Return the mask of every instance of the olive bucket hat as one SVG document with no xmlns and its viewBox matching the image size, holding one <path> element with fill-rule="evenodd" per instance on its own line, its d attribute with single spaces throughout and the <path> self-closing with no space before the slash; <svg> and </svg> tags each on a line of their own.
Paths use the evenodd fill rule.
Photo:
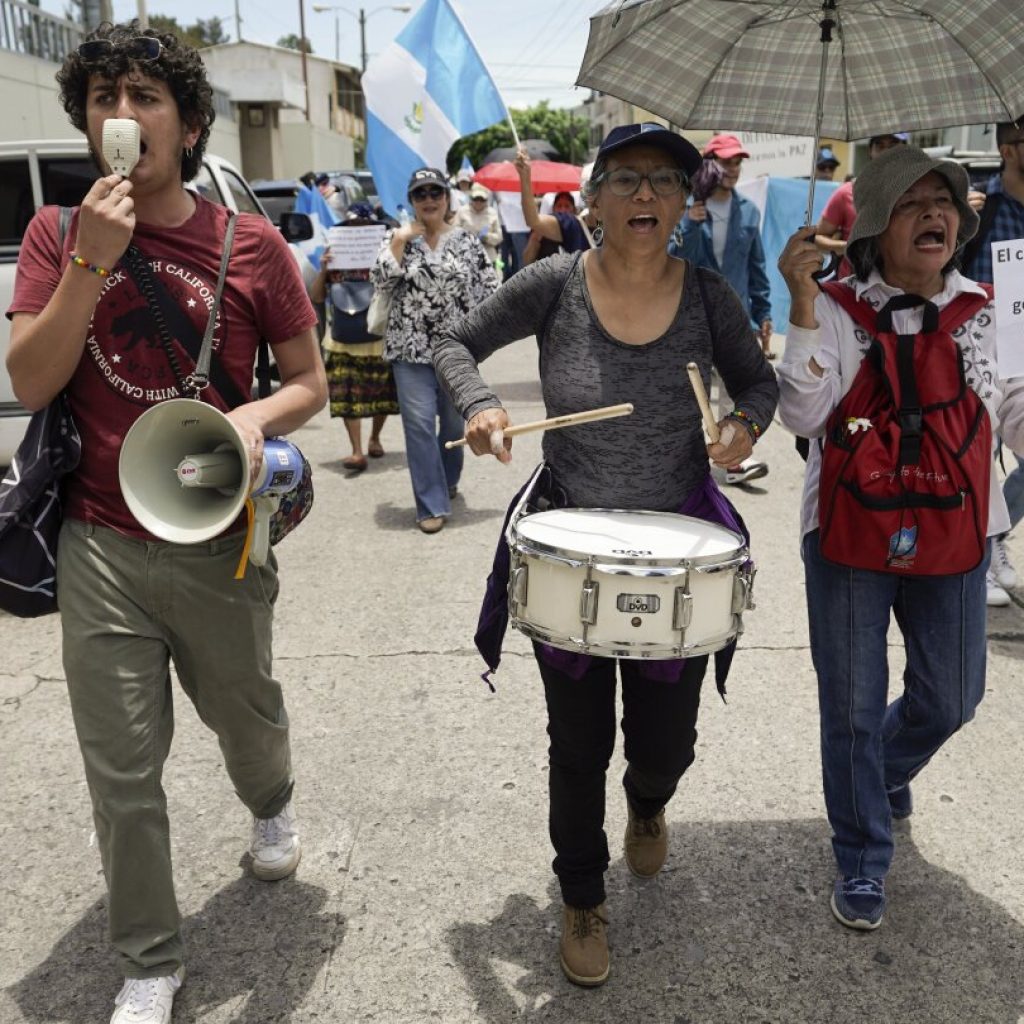
<svg viewBox="0 0 1024 1024">
<path fill-rule="evenodd" d="M 935 172 L 942 176 L 949 186 L 954 203 L 960 215 L 957 248 L 961 247 L 977 233 L 980 221 L 978 214 L 967 203 L 969 177 L 965 169 L 952 161 L 934 159 L 919 148 L 909 145 L 902 145 L 886 151 L 871 161 L 854 181 L 853 196 L 857 215 L 847 243 L 847 255 L 854 267 L 858 265 L 858 251 L 887 229 L 896 201 L 917 181 L 930 172 Z"/>
</svg>

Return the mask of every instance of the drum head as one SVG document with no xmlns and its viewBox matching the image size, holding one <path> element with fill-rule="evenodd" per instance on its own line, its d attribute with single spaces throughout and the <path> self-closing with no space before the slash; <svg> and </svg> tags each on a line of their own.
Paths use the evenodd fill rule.
<svg viewBox="0 0 1024 1024">
<path fill-rule="evenodd" d="M 515 533 L 533 548 L 559 555 L 586 560 L 591 557 L 601 561 L 656 565 L 685 560 L 695 564 L 719 562 L 744 547 L 745 543 L 741 536 L 721 526 L 674 513 L 593 509 L 558 509 L 534 514 L 520 519 L 515 525 Z"/>
</svg>

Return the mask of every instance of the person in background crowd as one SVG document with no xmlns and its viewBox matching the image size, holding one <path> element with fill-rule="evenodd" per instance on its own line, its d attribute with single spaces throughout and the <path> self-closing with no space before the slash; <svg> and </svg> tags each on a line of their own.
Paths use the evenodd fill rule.
<svg viewBox="0 0 1024 1024">
<path fill-rule="evenodd" d="M 470 202 L 456 212 L 455 225 L 475 235 L 479 239 L 493 264 L 498 260 L 498 250 L 502 237 L 497 211 L 490 203 L 491 193 L 486 187 L 480 184 L 473 184 L 469 191 Z"/>
<path fill-rule="evenodd" d="M 275 557 L 235 578 L 247 532 L 234 526 L 207 543 L 179 544 L 160 540 L 143 529 L 124 502 L 117 462 L 126 433 L 146 410 L 177 391 L 176 376 L 125 251 L 133 244 L 157 287 L 180 297 L 180 338 L 188 328 L 199 343 L 207 324 L 207 297 L 215 292 L 230 212 L 183 186 L 200 170 L 214 115 L 212 93 L 200 55 L 173 35 L 131 25 L 103 24 L 66 55 L 57 76 L 61 101 L 73 125 L 84 133 L 101 173 L 73 214 L 61 246 L 56 206 L 43 207 L 28 226 L 19 256 L 7 363 L 14 391 L 27 409 L 40 410 L 62 391 L 67 395 L 82 442 L 81 462 L 65 479 L 64 514 L 56 567 L 67 690 L 93 808 L 96 840 L 108 889 L 107 928 L 125 977 L 110 1024 L 168 1024 L 184 974 L 184 944 L 173 882 L 168 814 L 162 777 L 173 734 L 171 662 L 186 694 L 217 738 L 233 787 L 252 815 L 249 851 L 253 875 L 266 881 L 293 874 L 302 853 L 292 806 L 293 781 L 288 722 L 281 686 L 272 676 L 274 606 L 279 587 Z M 262 216 L 238 213 L 213 356 L 222 371 L 202 393 L 204 400 L 224 412 L 241 437 L 254 475 L 262 467 L 264 438 L 294 431 L 322 407 L 328 395 L 314 330 L 316 319 L 295 262 L 281 234 Z M 128 179 L 110 173 L 101 156 L 103 125 L 110 118 L 131 119 L 140 126 L 141 158 Z M 280 389 L 267 398 L 234 405 L 222 390 L 249 396 L 259 339 L 269 340 L 280 372 Z M 188 798 L 200 806 L 211 781 L 204 778 Z M 184 373 L 195 365 L 180 341 L 176 353 Z M 126 317 L 139 326 L 137 335 L 118 326 Z"/>
<path fill-rule="evenodd" d="M 532 237 L 528 247 L 533 244 L 532 259 L 539 259 L 558 251 L 573 252 L 585 251 L 591 247 L 588 229 L 582 224 L 576 212 L 575 202 L 570 192 L 559 192 L 555 198 L 552 214 L 540 214 L 532 186 L 531 163 L 528 153 L 521 147 L 514 160 L 520 181 L 520 200 L 523 215 Z M 532 262 L 524 252 L 524 264 Z"/>
<path fill-rule="evenodd" d="M 315 184 L 331 211 L 339 221 L 343 219 L 345 212 L 344 197 L 334 184 L 330 180 L 329 176 L 325 173 L 319 173 L 315 179 Z"/>
<path fill-rule="evenodd" d="M 993 283 L 991 243 L 1024 238 L 1024 117 L 1016 122 L 999 123 L 996 128 L 996 142 L 1002 161 L 1000 172 L 989 179 L 984 193 L 975 195 L 981 223 L 978 235 L 970 242 L 964 257 L 964 273 L 978 282 Z M 987 601 L 990 606 L 1008 606 L 1011 600 L 1007 590 L 1017 586 L 1018 574 L 1009 557 L 1004 533 L 993 541 L 991 565 L 987 583 Z M 1003 491 L 1008 507 L 1011 531 L 1024 517 L 1024 467 L 1019 460 L 1004 482 Z"/>
<path fill-rule="evenodd" d="M 806 467 L 801 527 L 811 651 L 818 682 L 824 791 L 838 871 L 830 901 L 835 918 L 852 929 L 877 929 L 886 908 L 885 880 L 894 854 L 892 822 L 912 814 L 911 783 L 951 735 L 971 719 L 985 692 L 986 626 L 984 591 L 988 556 L 972 571 L 926 576 L 853 568 L 826 560 L 820 551 L 818 495 L 822 461 L 821 446 L 812 443 Z M 921 331 L 925 308 L 900 304 L 906 294 L 922 298 L 941 311 L 962 296 L 981 298 L 978 312 L 954 333 L 970 387 L 1014 451 L 1024 450 L 1024 382 L 999 379 L 993 307 L 981 287 L 955 270 L 960 249 L 976 232 L 979 218 L 967 203 L 968 175 L 957 163 L 933 160 L 918 147 L 900 146 L 876 158 L 856 179 L 857 214 L 846 251 L 855 273 L 843 283 L 874 309 L 892 306 L 893 330 L 913 335 Z M 778 262 L 793 297 L 787 343 L 779 370 L 781 419 L 788 428 L 807 438 L 821 438 L 834 409 L 853 384 L 865 355 L 864 331 L 834 297 L 821 291 L 811 274 L 821 267 L 812 227 L 793 234 Z M 889 703 L 890 674 L 886 642 L 892 614 L 903 636 L 906 659 L 901 695 Z M 988 500 L 987 536 L 1006 528 L 1007 510 L 993 475 Z"/>
<path fill-rule="evenodd" d="M 529 266 L 465 319 L 447 327 L 434 353 L 438 376 L 467 420 L 466 435 L 473 453 L 511 459 L 508 413 L 481 378 L 476 364 L 516 339 L 539 334 L 541 383 L 548 417 L 624 400 L 635 402 L 635 414 L 544 434 L 544 471 L 524 501 L 554 505 L 671 511 L 707 518 L 741 532 L 735 511 L 711 480 L 709 458 L 729 466 L 748 456 L 757 437 L 770 425 L 777 400 L 775 376 L 749 330 L 747 312 L 721 276 L 668 256 L 667 241 L 685 206 L 690 176 L 701 161 L 696 149 L 681 136 L 653 122 L 613 128 L 600 147 L 585 198 L 605 227 L 603 245 L 578 255 L 560 254 Z M 625 862 L 637 877 L 654 878 L 669 854 L 665 808 L 695 756 L 696 722 L 708 655 L 669 661 L 647 661 L 588 656 L 534 643 L 547 704 L 549 738 L 550 835 L 556 854 L 553 865 L 564 901 L 559 959 L 569 980 L 588 987 L 602 984 L 610 974 L 605 881 L 610 855 L 605 831 L 606 775 L 616 734 L 616 673 L 621 675 L 626 761 L 624 784 L 628 822 L 624 839 Z M 700 411 L 683 367 L 697 361 L 705 382 L 716 364 L 738 400 L 722 424 L 721 443 L 705 446 Z M 481 622 L 507 613 L 506 589 L 497 558 Z M 492 667 L 501 652 L 481 648 Z"/>
<path fill-rule="evenodd" d="M 360 473 L 368 467 L 367 457 L 380 458 L 385 454 L 380 438 L 387 416 L 399 413 L 398 399 L 391 367 L 382 357 L 384 341 L 367 336 L 347 342 L 338 340 L 335 319 L 344 316 L 331 302 L 331 285 L 346 281 L 369 281 L 369 269 L 329 270 L 331 254 L 329 246 L 321 258 L 320 269 L 310 288 L 312 302 L 326 304 L 331 322 L 322 342 L 329 393 L 330 417 L 342 417 L 350 442 L 352 453 L 341 460 L 344 468 L 353 473 Z M 378 223 L 370 204 L 357 203 L 350 207 L 342 227 L 370 226 Z M 362 444 L 362 419 L 371 418 L 372 422 L 365 455 Z M 365 326 L 365 312 L 360 321 Z"/>
<path fill-rule="evenodd" d="M 752 202 L 736 192 L 743 161 L 749 154 L 736 135 L 722 134 L 713 137 L 705 146 L 703 156 L 717 161 L 722 173 L 717 185 L 705 201 L 692 201 L 684 213 L 670 248 L 671 253 L 688 259 L 696 265 L 710 268 L 722 274 L 740 297 L 752 321 L 752 328 L 766 357 L 772 359 L 771 344 L 772 327 L 769 284 L 760 232 L 760 213 Z M 727 484 L 736 486 L 768 475 L 768 465 L 762 461 L 748 458 L 744 463 L 718 470 L 718 476 Z M 719 380 L 719 413 L 723 414 L 732 407 L 732 400 Z"/>
<path fill-rule="evenodd" d="M 832 149 L 828 147 L 823 147 L 819 149 L 815 176 L 816 180 L 827 181 L 831 182 L 834 178 L 835 172 L 841 162 L 836 158 Z"/>
<path fill-rule="evenodd" d="M 406 454 L 414 495 L 418 528 L 429 535 L 440 531 L 451 512 L 451 500 L 456 496 L 463 465 L 463 448 L 445 450 L 444 442 L 462 437 L 462 419 L 440 387 L 433 369 L 433 347 L 442 332 L 491 295 L 498 286 L 494 266 L 476 235 L 454 226 L 447 177 L 437 168 L 422 167 L 413 173 L 406 189 L 416 219 L 386 234 L 370 278 L 391 300 L 383 357 L 392 364 L 406 444 Z"/>
<path fill-rule="evenodd" d="M 471 205 L 470 194 L 473 183 L 473 173 L 467 168 L 461 168 L 457 173 L 455 179 L 455 189 L 450 191 L 452 210 L 457 213 L 460 209 Z"/>
</svg>

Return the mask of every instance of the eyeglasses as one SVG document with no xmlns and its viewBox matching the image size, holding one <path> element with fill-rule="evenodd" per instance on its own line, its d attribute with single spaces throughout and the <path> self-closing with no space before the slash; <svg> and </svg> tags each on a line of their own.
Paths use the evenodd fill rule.
<svg viewBox="0 0 1024 1024">
<path fill-rule="evenodd" d="M 435 185 L 413 189 L 409 197 L 415 202 L 428 199 L 437 200 L 443 197 L 446 193 L 446 189 Z"/>
<path fill-rule="evenodd" d="M 471 196 L 471 201 L 475 203 L 482 203 L 486 202 L 486 197 L 482 196 Z"/>
<path fill-rule="evenodd" d="M 655 169 L 648 174 L 643 174 L 628 168 L 619 168 L 601 175 L 597 180 L 597 184 L 606 181 L 613 195 L 620 197 L 630 197 L 637 193 L 643 181 L 647 181 L 655 194 L 664 197 L 676 195 L 689 183 L 686 174 L 678 168 L 664 167 Z"/>
<path fill-rule="evenodd" d="M 85 61 L 96 61 L 118 52 L 122 53 L 132 60 L 143 61 L 157 60 L 163 50 L 163 46 L 159 39 L 149 36 L 139 36 L 117 43 L 105 38 L 89 40 L 79 45 L 76 52 Z"/>
</svg>

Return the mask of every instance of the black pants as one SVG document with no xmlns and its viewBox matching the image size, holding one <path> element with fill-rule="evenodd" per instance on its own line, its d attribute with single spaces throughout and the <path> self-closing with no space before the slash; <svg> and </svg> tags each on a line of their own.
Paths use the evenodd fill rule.
<svg viewBox="0 0 1024 1024">
<path fill-rule="evenodd" d="M 636 816 L 652 818 L 670 801 L 683 774 L 693 761 L 700 690 L 708 660 L 707 656 L 687 659 L 676 682 L 657 682 L 642 678 L 638 661 L 595 658 L 585 677 L 577 681 L 537 659 L 545 688 L 548 712 L 549 754 L 549 832 L 556 854 L 553 865 L 566 904 L 592 908 L 605 900 L 604 874 L 610 862 L 605 825 L 605 775 L 616 743 L 616 662 L 620 669 L 623 691 L 623 729 L 627 767 L 623 781 L 627 799 Z"/>
</svg>

